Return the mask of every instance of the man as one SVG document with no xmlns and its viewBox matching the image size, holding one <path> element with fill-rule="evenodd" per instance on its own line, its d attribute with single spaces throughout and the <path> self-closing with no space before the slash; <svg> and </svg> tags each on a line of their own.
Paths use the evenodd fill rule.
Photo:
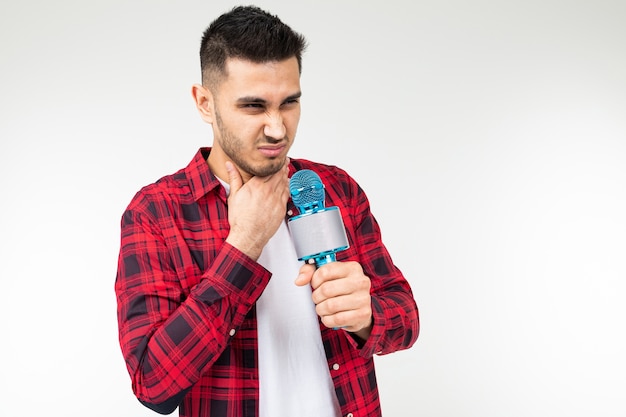
<svg viewBox="0 0 626 417">
<path fill-rule="evenodd" d="M 122 216 L 120 253 L 116 283 L 120 344 L 137 398 L 146 406 L 165 415 L 178 408 L 181 416 L 381 416 L 372 355 L 389 353 L 412 346 L 419 334 L 418 311 L 407 281 L 393 263 L 381 240 L 380 232 L 363 191 L 347 173 L 338 168 L 303 160 L 290 160 L 287 155 L 295 136 L 300 114 L 300 73 L 305 40 L 274 16 L 256 7 L 237 7 L 215 20 L 205 31 L 201 44 L 202 84 L 192 86 L 192 94 L 201 118 L 213 127 L 213 147 L 200 149 L 187 167 L 139 190 Z M 318 268 L 298 261 L 285 220 L 298 213 L 289 197 L 289 177 L 301 168 L 316 171 L 325 186 L 327 205 L 340 207 L 350 247 L 337 254 L 337 261 Z"/>
</svg>

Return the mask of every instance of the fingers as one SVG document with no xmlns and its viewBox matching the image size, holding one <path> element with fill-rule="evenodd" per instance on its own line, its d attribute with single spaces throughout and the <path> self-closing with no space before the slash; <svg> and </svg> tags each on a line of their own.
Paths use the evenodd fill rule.
<svg viewBox="0 0 626 417">
<path fill-rule="evenodd" d="M 324 301 L 316 305 L 316 312 L 325 326 L 334 329 L 341 328 L 350 332 L 357 332 L 370 326 L 372 321 L 371 299 L 369 294 L 358 293 L 331 298 Z"/>
<path fill-rule="evenodd" d="M 280 204 L 286 203 L 290 196 L 289 191 L 289 166 L 285 163 L 280 170 L 272 174 L 262 177 L 252 176 L 248 182 L 256 187 L 261 185 L 269 192 L 275 193 L 279 198 Z"/>
<path fill-rule="evenodd" d="M 363 272 L 361 266 L 356 262 L 333 262 L 315 270 L 310 280 L 313 289 L 312 298 L 316 306 L 316 312 L 321 318 L 324 325 L 331 328 L 342 328 L 351 332 L 357 332 L 371 325 L 372 316 L 370 291 L 371 287 L 371 281 Z M 302 278 L 297 277 L 304 282 L 309 279 L 310 268 L 301 267 Z"/>
<path fill-rule="evenodd" d="M 241 188 L 243 184 L 243 180 L 240 173 L 231 161 L 226 161 L 225 165 L 229 178 L 230 193 L 235 193 Z"/>
<path fill-rule="evenodd" d="M 355 280 L 363 284 L 369 284 L 369 278 L 364 275 L 361 265 L 358 262 L 351 261 L 347 262 L 331 262 L 324 265 L 315 271 L 311 284 L 315 290 L 319 288 L 324 284 L 345 278 L 350 278 L 350 281 Z"/>
<path fill-rule="evenodd" d="M 322 322 L 326 327 L 334 329 L 343 329 L 349 332 L 358 332 L 371 326 L 372 322 L 372 316 L 371 309 L 364 307 L 363 308 L 352 310 L 344 310 L 330 314 L 323 314 L 317 313 L 320 317 Z M 363 337 L 365 340 L 367 337 Z"/>
<path fill-rule="evenodd" d="M 288 167 L 286 166 L 274 174 L 264 177 L 252 176 L 244 183 L 244 176 L 230 160 L 224 163 L 227 171 L 230 192 L 228 199 L 228 220 L 230 228 L 226 241 L 253 259 L 258 259 L 263 248 L 274 234 L 284 220 L 286 212 L 286 205 L 289 197 L 288 176 Z"/>
<path fill-rule="evenodd" d="M 312 298 L 316 305 L 325 301 L 331 299 L 346 295 L 354 295 L 365 294 L 369 297 L 371 282 L 369 278 L 363 274 L 359 264 L 357 268 L 337 268 L 331 269 L 326 267 L 334 264 L 338 265 L 341 263 L 337 263 L 327 264 L 321 268 L 315 271 L 311 280 L 311 284 L 313 288 Z"/>
<path fill-rule="evenodd" d="M 303 286 L 309 284 L 316 270 L 315 266 L 308 264 L 304 264 L 301 268 L 298 276 L 295 281 L 296 286 Z"/>
<path fill-rule="evenodd" d="M 357 311 L 363 308 L 370 303 L 370 298 L 368 294 L 364 293 L 351 293 L 353 294 L 339 296 L 326 299 L 320 303 L 316 304 L 316 311 L 320 317 L 329 316 L 346 312 Z"/>
</svg>

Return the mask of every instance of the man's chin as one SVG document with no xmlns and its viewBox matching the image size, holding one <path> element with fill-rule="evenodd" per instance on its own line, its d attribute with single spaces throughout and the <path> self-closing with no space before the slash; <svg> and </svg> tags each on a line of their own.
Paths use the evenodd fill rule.
<svg viewBox="0 0 626 417">
<path fill-rule="evenodd" d="M 248 171 L 251 175 L 259 177 L 264 177 L 272 175 L 280 171 L 284 165 L 287 159 L 281 159 L 277 158 L 262 166 L 254 167 L 252 170 Z"/>
</svg>

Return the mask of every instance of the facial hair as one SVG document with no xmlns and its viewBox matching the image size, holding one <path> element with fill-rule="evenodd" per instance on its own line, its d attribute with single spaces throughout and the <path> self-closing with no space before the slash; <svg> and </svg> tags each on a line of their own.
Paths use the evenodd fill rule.
<svg viewBox="0 0 626 417">
<path fill-rule="evenodd" d="M 225 125 L 217 109 L 215 112 L 215 119 L 218 130 L 220 134 L 219 142 L 223 151 L 238 168 L 238 169 L 247 173 L 252 176 L 265 177 L 273 174 L 279 171 L 283 166 L 285 161 L 277 158 L 269 160 L 269 162 L 261 166 L 253 166 L 245 160 L 245 149 L 244 142 L 229 130 Z M 266 143 L 275 143 L 279 141 L 273 138 L 265 137 Z"/>
</svg>

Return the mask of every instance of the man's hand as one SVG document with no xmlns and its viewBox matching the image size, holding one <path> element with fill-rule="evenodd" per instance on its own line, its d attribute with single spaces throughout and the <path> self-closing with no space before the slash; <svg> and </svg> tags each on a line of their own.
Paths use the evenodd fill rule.
<svg viewBox="0 0 626 417">
<path fill-rule="evenodd" d="M 317 269 L 314 265 L 306 264 L 302 266 L 295 282 L 297 286 L 311 285 L 313 289 L 312 298 L 316 306 L 316 312 L 321 318 L 323 324 L 330 328 L 341 328 L 353 333 L 365 341 L 371 333 L 372 321 L 371 298 L 370 293 L 371 283 L 369 278 L 364 274 L 360 263 L 349 261 L 351 262 L 332 262 L 324 265 Z"/>
<path fill-rule="evenodd" d="M 230 193 L 228 199 L 228 219 L 230 226 L 230 231 L 226 241 L 256 261 L 261 253 L 263 248 L 275 233 L 280 225 L 284 221 L 286 213 L 286 205 L 289 197 L 288 158 L 281 170 L 272 175 L 264 177 L 253 177 L 244 184 L 240 173 L 231 162 L 226 162 L 226 167 L 229 177 Z"/>
</svg>

